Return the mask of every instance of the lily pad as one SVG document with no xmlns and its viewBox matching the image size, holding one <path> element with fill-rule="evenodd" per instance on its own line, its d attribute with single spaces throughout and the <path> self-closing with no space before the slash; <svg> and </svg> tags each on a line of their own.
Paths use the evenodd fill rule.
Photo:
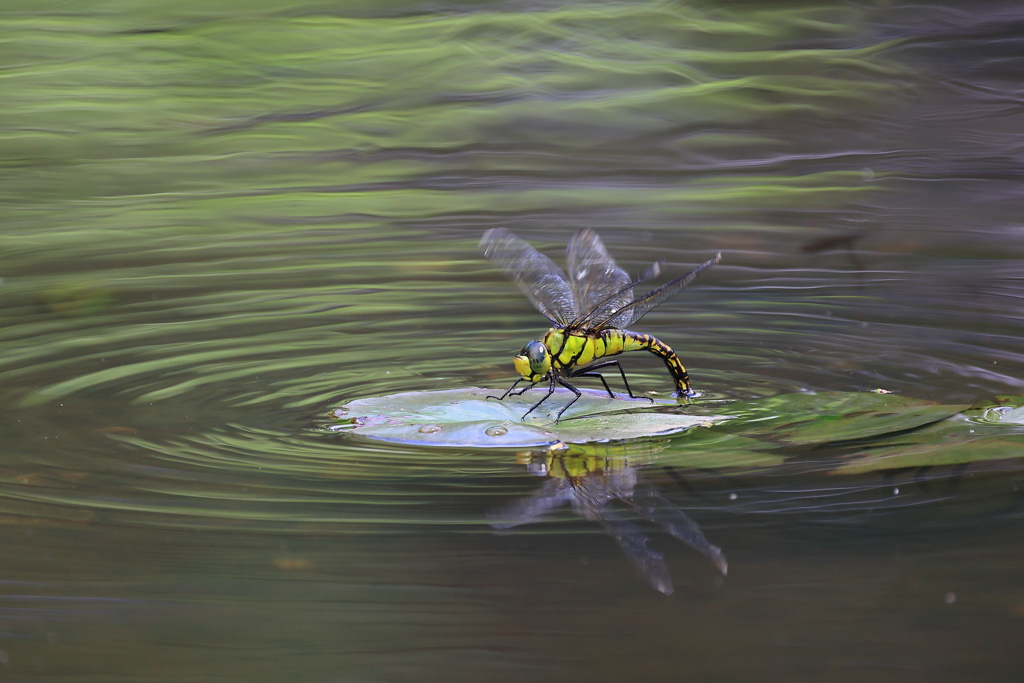
<svg viewBox="0 0 1024 683">
<path fill-rule="evenodd" d="M 908 443 L 872 450 L 855 458 L 839 467 L 834 473 L 857 474 L 872 471 L 961 464 L 969 462 L 1018 458 L 1024 457 L 1024 438 L 1012 435 L 998 437 L 979 437 L 952 443 Z"/>
<path fill-rule="evenodd" d="M 536 390 L 500 401 L 487 397 L 494 393 L 483 388 L 428 392 L 411 392 L 352 401 L 333 412 L 340 422 L 329 429 L 383 441 L 452 447 L 488 447 L 544 450 L 558 445 L 595 443 L 620 444 L 628 440 L 675 434 L 692 428 L 726 422 L 716 430 L 702 430 L 681 441 L 664 440 L 658 460 L 681 466 L 703 468 L 760 469 L 774 467 L 803 452 L 808 447 L 839 446 L 836 472 L 853 473 L 873 470 L 1018 457 L 1021 449 L 1014 436 L 1024 418 L 1023 400 L 1003 398 L 990 408 L 936 404 L 929 401 L 879 393 L 798 393 L 727 405 L 728 416 L 715 414 L 716 403 L 681 405 L 674 401 L 610 397 L 602 391 L 586 390 L 556 424 L 557 413 L 573 396 L 568 390 L 559 390 L 523 421 L 522 416 L 544 394 Z M 989 424 L 985 433 L 970 431 L 978 422 Z"/>
<path fill-rule="evenodd" d="M 650 410 L 676 406 L 676 402 L 610 397 L 604 392 L 583 390 L 582 395 L 555 424 L 556 414 L 574 395 L 561 388 L 523 421 L 522 417 L 544 393 L 532 391 L 520 396 L 508 396 L 503 401 L 493 400 L 494 390 L 471 388 L 427 392 L 409 392 L 352 401 L 335 410 L 332 416 L 345 422 L 330 428 L 384 441 L 454 447 L 483 447 L 528 448 L 570 443 L 602 442 L 672 434 L 697 426 L 707 426 L 727 418 L 723 416 L 696 416 L 673 412 L 657 412 Z"/>
<path fill-rule="evenodd" d="M 705 470 L 728 469 L 735 471 L 752 471 L 765 469 L 781 465 L 787 458 L 779 453 L 771 452 L 772 445 L 758 440 L 714 430 L 702 430 L 697 434 L 689 435 L 683 442 L 675 443 L 658 458 L 659 465 Z"/>
<path fill-rule="evenodd" d="M 834 473 L 856 474 L 870 471 L 956 465 L 973 462 L 1024 458 L 1024 439 L 1020 427 L 1024 422 L 1024 408 L 1019 407 L 1024 398 L 1000 396 L 964 413 L 959 419 L 953 418 L 937 422 L 911 434 L 905 434 L 873 443 L 856 453 L 838 469 Z"/>
<path fill-rule="evenodd" d="M 780 444 L 795 446 L 818 445 L 834 442 L 867 439 L 918 428 L 946 419 L 970 407 L 969 405 L 942 405 L 929 401 L 870 392 L 860 393 L 823 392 L 815 394 L 808 393 L 783 395 L 744 404 L 730 406 L 730 412 L 743 418 L 736 424 L 752 425 L 755 429 L 743 431 L 750 436 L 761 435 Z"/>
</svg>

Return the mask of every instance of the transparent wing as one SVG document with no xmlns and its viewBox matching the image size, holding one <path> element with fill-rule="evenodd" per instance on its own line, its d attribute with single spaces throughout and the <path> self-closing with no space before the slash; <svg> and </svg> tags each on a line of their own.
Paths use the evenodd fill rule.
<svg viewBox="0 0 1024 683">
<path fill-rule="evenodd" d="M 635 286 L 658 276 L 663 262 L 659 261 L 652 264 L 627 286 L 608 297 L 606 301 L 623 299 L 632 300 L 632 291 Z M 570 327 L 585 329 L 591 327 L 593 320 L 606 319 L 609 313 L 606 306 L 597 305 L 590 312 L 579 317 L 573 321 Z M 612 317 L 611 321 L 612 327 L 617 317 Z M 597 314 L 603 311 L 602 315 Z"/>
<path fill-rule="evenodd" d="M 665 301 L 673 297 L 689 284 L 703 271 L 720 262 L 721 256 L 720 251 L 716 257 L 702 264 L 686 275 L 671 281 L 617 309 L 603 319 L 595 318 L 592 322 L 591 328 L 599 329 L 610 326 L 618 328 L 625 328 L 638 320 L 651 310 Z"/>
<path fill-rule="evenodd" d="M 566 326 L 577 314 L 573 290 L 565 273 L 550 259 L 539 252 L 531 245 L 504 228 L 487 230 L 481 239 L 479 246 L 485 257 L 508 277 L 515 282 L 535 307 L 554 324 Z"/>
<path fill-rule="evenodd" d="M 603 319 L 632 301 L 632 285 L 629 275 L 617 265 L 606 249 L 600 238 L 593 230 L 586 229 L 577 233 L 568 244 L 567 251 L 567 266 L 570 280 L 580 318 L 593 319 Z"/>
</svg>

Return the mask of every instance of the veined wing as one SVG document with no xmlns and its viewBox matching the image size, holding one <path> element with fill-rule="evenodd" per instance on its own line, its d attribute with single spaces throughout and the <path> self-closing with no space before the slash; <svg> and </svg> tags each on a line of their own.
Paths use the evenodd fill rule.
<svg viewBox="0 0 1024 683">
<path fill-rule="evenodd" d="M 721 256 L 720 251 L 716 257 L 700 265 L 688 274 L 671 281 L 659 287 L 645 295 L 634 300 L 602 319 L 594 319 L 591 326 L 595 329 L 599 329 L 611 326 L 618 328 L 625 328 L 637 321 L 654 308 L 677 294 L 688 285 L 702 272 L 708 268 L 720 262 Z"/>
<path fill-rule="evenodd" d="M 635 286 L 658 276 L 660 272 L 662 261 L 653 263 L 625 287 L 609 296 L 605 301 L 618 300 L 623 297 L 628 301 L 632 299 L 632 291 Z M 589 329 L 592 325 L 593 320 L 602 319 L 598 314 L 599 311 L 606 318 L 608 314 L 607 306 L 597 304 L 592 311 L 573 320 L 570 327 L 580 329 Z M 615 327 L 616 316 L 609 321 L 609 325 Z M 627 313 L 623 316 L 628 317 Z"/>
<path fill-rule="evenodd" d="M 577 307 L 577 316 L 574 324 L 581 319 L 603 319 L 629 303 L 633 298 L 631 279 L 627 273 L 619 267 L 607 251 L 601 239 L 593 230 L 585 229 L 573 236 L 567 247 L 567 262 L 568 272 Z"/>
<path fill-rule="evenodd" d="M 539 252 L 528 243 L 503 227 L 486 231 L 481 239 L 479 246 L 485 257 L 508 277 L 515 282 L 535 307 L 554 324 L 565 327 L 577 314 L 573 290 L 567 275 L 553 261 Z"/>
</svg>

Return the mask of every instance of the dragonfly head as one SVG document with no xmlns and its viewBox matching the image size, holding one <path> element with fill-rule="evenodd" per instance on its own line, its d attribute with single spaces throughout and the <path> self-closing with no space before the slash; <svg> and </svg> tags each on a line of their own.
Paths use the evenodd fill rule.
<svg viewBox="0 0 1024 683">
<path fill-rule="evenodd" d="M 516 369 L 523 378 L 532 383 L 538 382 L 546 376 L 551 368 L 551 356 L 546 346 L 540 341 L 535 340 L 527 343 L 513 360 Z"/>
</svg>

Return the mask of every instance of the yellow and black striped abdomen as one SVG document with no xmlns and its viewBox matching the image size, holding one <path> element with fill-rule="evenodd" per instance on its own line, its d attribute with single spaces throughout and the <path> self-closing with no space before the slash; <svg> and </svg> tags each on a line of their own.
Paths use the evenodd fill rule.
<svg viewBox="0 0 1024 683">
<path fill-rule="evenodd" d="M 674 380 L 678 392 L 682 395 L 693 395 L 689 382 L 687 372 L 672 348 L 651 335 L 618 329 L 608 329 L 592 332 L 574 332 L 556 328 L 549 331 L 542 341 L 549 350 L 552 358 L 552 369 L 562 374 L 568 374 L 576 368 L 585 366 L 604 357 L 614 356 L 629 351 L 646 350 L 662 358 Z"/>
</svg>

